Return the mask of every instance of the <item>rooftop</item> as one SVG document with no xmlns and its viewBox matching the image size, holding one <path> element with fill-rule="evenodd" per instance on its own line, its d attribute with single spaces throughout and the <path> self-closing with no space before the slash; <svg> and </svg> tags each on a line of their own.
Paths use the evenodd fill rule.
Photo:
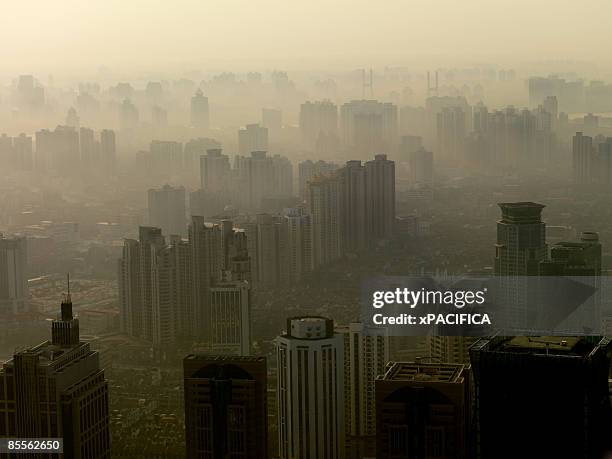
<svg viewBox="0 0 612 459">
<path fill-rule="evenodd" d="M 454 383 L 461 382 L 461 376 L 465 366 L 461 364 L 445 364 L 425 363 L 403 362 L 389 362 L 387 371 L 382 378 L 383 380 L 404 381 L 419 381 L 442 382 Z"/>
</svg>

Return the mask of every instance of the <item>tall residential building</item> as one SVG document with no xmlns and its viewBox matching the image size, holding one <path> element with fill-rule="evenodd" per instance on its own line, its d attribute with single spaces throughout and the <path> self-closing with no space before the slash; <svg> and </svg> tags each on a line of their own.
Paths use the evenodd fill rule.
<svg viewBox="0 0 612 459">
<path fill-rule="evenodd" d="M 306 212 L 305 208 L 297 208 L 285 209 L 284 216 L 284 222 L 286 225 L 286 252 L 283 257 L 284 261 L 282 269 L 287 271 L 288 282 L 295 283 L 300 281 L 306 273 L 312 271 L 312 217 Z"/>
<path fill-rule="evenodd" d="M 287 331 L 276 339 L 278 372 L 277 379 L 277 402 L 279 445 L 279 455 L 280 459 L 305 458 L 315 459 L 325 457 L 332 459 L 345 458 L 344 377 L 344 355 L 343 336 L 334 333 L 333 320 L 321 317 L 295 317 L 287 320 Z"/>
<path fill-rule="evenodd" d="M 205 155 L 200 156 L 200 169 L 201 189 L 210 192 L 228 191 L 230 187 L 229 183 L 231 168 L 228 155 L 223 155 L 221 149 L 208 149 Z"/>
<path fill-rule="evenodd" d="M 202 91 L 199 88 L 191 99 L 191 125 L 195 128 L 203 130 L 209 129 L 210 122 L 209 107 L 209 103 L 208 98 L 204 96 Z"/>
<path fill-rule="evenodd" d="M 37 131 L 35 135 L 36 143 L 36 167 L 42 170 L 47 170 L 51 169 L 63 173 L 71 172 L 73 173 L 77 171 L 81 160 L 79 148 L 79 133 L 75 128 L 67 126 L 57 126 L 54 131 L 45 130 Z"/>
<path fill-rule="evenodd" d="M 341 135 L 343 143 L 354 150 L 361 156 L 370 155 L 376 152 L 384 151 L 391 152 L 396 148 L 398 141 L 398 115 L 397 106 L 390 103 L 382 103 L 375 100 L 356 100 L 344 104 L 341 108 Z"/>
<path fill-rule="evenodd" d="M 376 154 L 374 160 L 365 162 L 366 176 L 366 206 L 368 210 L 369 228 L 371 237 L 376 238 L 390 238 L 393 234 L 395 223 L 395 163 L 387 159 L 387 155 L 381 154 Z"/>
<path fill-rule="evenodd" d="M 273 180 L 273 195 L 276 197 L 289 197 L 294 195 L 293 190 L 293 165 L 289 159 L 283 156 L 277 155 L 272 156 Z"/>
<path fill-rule="evenodd" d="M 100 162 L 103 168 L 108 174 L 112 174 L 116 172 L 117 162 L 117 154 L 115 131 L 106 129 L 101 131 L 100 136 L 100 156 L 101 154 Z"/>
<path fill-rule="evenodd" d="M 266 127 L 262 127 L 258 124 L 249 124 L 238 131 L 238 153 L 241 155 L 247 155 L 253 152 L 263 152 L 268 151 L 268 130 Z"/>
<path fill-rule="evenodd" d="M 69 293 L 61 305 L 61 315 L 52 322 L 52 339 L 30 348 L 16 352 L 11 360 L 5 362 L 0 370 L 0 437 L 25 438 L 63 438 L 63 457 L 78 459 L 107 459 L 111 457 L 110 444 L 108 384 L 97 352 L 92 350 L 89 344 L 80 340 L 78 319 L 73 317 L 71 297 Z"/>
<path fill-rule="evenodd" d="M 298 166 L 299 192 L 300 198 L 305 201 L 308 196 L 308 183 L 315 178 L 321 176 L 329 175 L 334 171 L 340 167 L 337 164 L 320 160 L 315 162 L 311 160 L 302 161 Z"/>
<path fill-rule="evenodd" d="M 282 111 L 280 110 L 268 108 L 262 108 L 262 126 L 266 128 L 271 132 L 279 132 L 282 127 Z"/>
<path fill-rule="evenodd" d="M 84 127 L 79 128 L 79 136 L 80 156 L 82 164 L 86 168 L 92 168 L 94 165 L 94 160 L 97 155 L 96 149 L 99 148 L 95 141 L 94 136 L 94 130 Z"/>
<path fill-rule="evenodd" d="M 385 374 L 387 362 L 389 361 L 389 340 L 385 329 L 369 327 L 361 323 L 351 323 L 345 327 L 337 327 L 337 332 L 343 335 L 344 341 L 344 383 L 345 405 L 345 432 L 349 443 L 349 447 L 354 452 L 351 457 L 375 456 L 376 415 L 375 396 L 375 381 L 377 377 Z"/>
<path fill-rule="evenodd" d="M 381 459 L 402 458 L 423 458 L 462 459 L 470 457 L 468 447 L 471 404 L 469 376 L 469 367 L 461 364 L 433 364 L 393 362 L 388 365 L 387 372 L 376 380 L 376 457 Z"/>
<path fill-rule="evenodd" d="M 466 113 L 459 107 L 444 107 L 437 115 L 437 153 L 439 153 L 440 157 L 450 161 L 459 162 L 463 161 L 465 153 L 465 140 L 467 133 Z"/>
<path fill-rule="evenodd" d="M 574 182 L 580 184 L 589 184 L 593 182 L 597 169 L 595 153 L 593 146 L 593 137 L 585 136 L 581 132 L 577 132 L 573 137 L 572 160 Z"/>
<path fill-rule="evenodd" d="M 184 380 L 186 451 L 187 457 L 195 459 L 239 458 L 250 459 L 259 459 L 268 457 L 267 380 L 266 360 L 262 357 L 241 357 L 206 355 L 188 355 L 183 362 Z"/>
<path fill-rule="evenodd" d="M 366 169 L 359 160 L 352 160 L 347 162 L 345 166 L 339 170 L 342 180 L 342 217 L 343 239 L 346 251 L 356 251 L 363 250 L 369 242 L 372 226 L 370 218 L 372 209 L 368 208 L 367 195 L 367 186 Z"/>
<path fill-rule="evenodd" d="M 604 452 L 610 452 L 611 413 L 608 383 L 610 340 L 606 338 L 590 337 L 534 336 L 530 337 L 499 337 L 482 339 L 470 349 L 476 397 L 475 401 L 476 457 L 506 459 L 525 456 L 525 451 L 529 451 L 529 457 L 579 457 L 590 458 L 605 457 Z"/>
<path fill-rule="evenodd" d="M 314 148 L 319 140 L 327 138 L 334 139 L 338 139 L 338 110 L 336 105 L 332 102 L 328 100 L 312 102 L 308 101 L 302 104 L 300 108 L 299 122 L 302 139 L 307 147 Z"/>
<path fill-rule="evenodd" d="M 119 107 L 119 118 L 121 129 L 124 130 L 134 129 L 138 127 L 139 121 L 139 112 L 137 107 L 131 102 L 129 98 L 125 98 L 122 103 Z"/>
<path fill-rule="evenodd" d="M 27 270 L 27 242 L 25 237 L 15 236 L 10 236 L 0 233 L 0 316 L 11 315 L 23 313 L 29 311 L 29 300 Z"/>
<path fill-rule="evenodd" d="M 162 188 L 156 189 L 150 189 L 148 192 L 148 205 L 149 225 L 161 228 L 163 234 L 168 236 L 173 235 L 185 236 L 187 232 L 186 217 L 186 196 L 184 187 L 172 187 L 165 184 Z"/>
<path fill-rule="evenodd" d="M 244 224 L 249 256 L 251 261 L 251 277 L 254 284 L 270 287 L 284 284 L 288 279 L 289 273 L 286 268 L 287 256 L 287 224 L 285 220 L 269 214 L 257 214 L 255 220 Z"/>
<path fill-rule="evenodd" d="M 210 313 L 211 335 L 209 350 L 212 354 L 244 356 L 251 355 L 251 304 L 250 283 L 245 280 L 232 280 L 230 272 L 226 272 L 226 278 L 214 283 L 210 289 Z"/>
<path fill-rule="evenodd" d="M 253 210 L 260 210 L 264 199 L 272 197 L 287 197 L 293 195 L 293 166 L 287 158 L 277 155 L 271 157 L 264 151 L 252 151 L 248 157 L 236 156 L 236 169 L 240 194 L 244 205 Z"/>
<path fill-rule="evenodd" d="M 309 184 L 308 206 L 312 221 L 312 249 L 313 267 L 315 268 L 338 259 L 344 255 L 345 251 L 344 231 L 342 226 L 343 222 L 343 210 L 342 179 L 337 173 L 332 176 L 315 178 Z"/>
<path fill-rule="evenodd" d="M 411 185 L 424 185 L 431 186 L 433 183 L 433 153 L 421 147 L 408 155 L 409 176 Z"/>
</svg>

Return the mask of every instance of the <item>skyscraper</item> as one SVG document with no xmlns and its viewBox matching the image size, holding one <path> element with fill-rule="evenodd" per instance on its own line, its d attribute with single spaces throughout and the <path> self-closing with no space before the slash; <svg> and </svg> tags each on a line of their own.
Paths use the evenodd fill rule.
<svg viewBox="0 0 612 459">
<path fill-rule="evenodd" d="M 229 182 L 231 168 L 228 155 L 223 155 L 221 149 L 208 149 L 206 155 L 200 155 L 200 167 L 201 189 L 211 192 L 227 191 L 230 186 Z"/>
<path fill-rule="evenodd" d="M 29 310 L 29 299 L 27 277 L 27 242 L 25 237 L 14 236 L 10 236 L 0 233 L 0 316 L 17 314 L 25 312 Z"/>
<path fill-rule="evenodd" d="M 337 142 L 338 138 L 338 110 L 336 105 L 327 99 L 323 101 L 306 102 L 301 105 L 300 110 L 299 122 L 302 138 L 307 147 L 314 148 L 320 139 L 329 138 Z"/>
<path fill-rule="evenodd" d="M 203 355 L 189 355 L 183 360 L 184 376 L 186 448 L 187 457 L 197 459 L 233 458 L 258 459 L 268 457 L 267 382 L 266 360 L 262 357 L 242 357 Z"/>
<path fill-rule="evenodd" d="M 374 238 L 389 238 L 393 235 L 395 223 L 395 163 L 387 159 L 387 155 L 381 154 L 376 154 L 374 160 L 365 162 L 366 176 L 366 206 L 368 215 L 370 235 Z"/>
<path fill-rule="evenodd" d="M 195 128 L 202 130 L 206 130 L 209 129 L 210 120 L 209 109 L 209 103 L 208 98 L 204 96 L 202 91 L 199 88 L 191 99 L 191 125 Z"/>
<path fill-rule="evenodd" d="M 116 172 L 117 161 L 116 152 L 116 142 L 115 131 L 106 129 L 101 131 L 100 136 L 100 152 L 101 156 L 100 161 L 103 168 L 107 174 L 112 174 Z"/>
<path fill-rule="evenodd" d="M 432 186 L 433 182 L 433 153 L 421 147 L 413 152 L 409 153 L 408 157 L 409 175 L 411 184 Z"/>
<path fill-rule="evenodd" d="M 469 368 L 460 364 L 430 364 L 394 362 L 389 364 L 386 373 L 376 380 L 376 457 L 381 459 L 402 458 L 432 458 L 455 459 L 471 457 L 468 448 L 471 403 L 469 379 Z"/>
<path fill-rule="evenodd" d="M 345 145 L 354 149 L 361 156 L 370 155 L 376 152 L 392 152 L 397 145 L 398 125 L 398 119 L 397 106 L 390 103 L 382 103 L 375 100 L 356 100 L 344 104 L 341 108 L 341 134 L 342 140 Z"/>
<path fill-rule="evenodd" d="M 283 263 L 284 268 L 287 272 L 288 281 L 294 283 L 299 282 L 307 272 L 312 271 L 312 219 L 310 215 L 306 213 L 305 208 L 297 208 L 285 209 L 284 216 L 287 237 L 286 246 L 286 253 L 283 257 L 285 263 Z"/>
<path fill-rule="evenodd" d="M 342 178 L 342 196 L 343 200 L 342 204 L 343 220 L 342 227 L 344 231 L 343 239 L 346 251 L 356 251 L 363 250 L 369 242 L 370 235 L 372 228 L 368 206 L 366 195 L 366 169 L 359 160 L 347 161 L 346 165 L 339 171 Z"/>
<path fill-rule="evenodd" d="M 610 343 L 608 338 L 536 336 L 532 337 L 500 337 L 481 339 L 470 350 L 475 386 L 475 416 L 477 457 L 506 459 L 525 456 L 525 451 L 529 451 L 529 457 L 579 457 L 590 458 L 603 457 L 604 447 L 610 448 L 610 402 L 608 390 L 609 353 Z"/>
<path fill-rule="evenodd" d="M 278 426 L 279 436 L 279 455 L 281 459 L 300 458 L 314 459 L 324 457 L 332 459 L 345 458 L 344 379 L 344 355 L 343 336 L 334 333 L 332 320 L 321 317 L 295 317 L 287 320 L 287 331 L 276 339 L 278 372 L 277 395 Z"/>
<path fill-rule="evenodd" d="M 184 187 L 172 187 L 165 184 L 162 188 L 156 189 L 150 189 L 148 192 L 148 203 L 149 225 L 161 228 L 163 234 L 168 236 L 173 235 L 178 235 L 185 236 L 187 231 L 186 218 L 186 196 Z"/>
<path fill-rule="evenodd" d="M 305 201 L 308 197 L 308 182 L 319 176 L 326 175 L 330 175 L 335 170 L 339 168 L 337 164 L 320 160 L 315 162 L 311 160 L 302 161 L 298 166 L 299 192 L 300 198 Z"/>
<path fill-rule="evenodd" d="M 64 457 L 78 459 L 107 459 L 111 457 L 110 446 L 108 383 L 101 368 L 98 353 L 90 349 L 90 344 L 80 341 L 78 320 L 73 317 L 71 297 L 69 293 L 61 305 L 61 316 L 52 322 L 52 339 L 31 348 L 16 352 L 11 360 L 5 363 L 0 371 L 0 437 L 39 438 L 63 438 Z"/>
<path fill-rule="evenodd" d="M 338 173 L 332 176 L 315 178 L 309 184 L 309 195 L 308 202 L 309 210 L 312 220 L 312 247 L 313 267 L 315 268 L 338 259 L 345 254 L 345 246 L 343 224 L 343 208 L 342 181 Z"/>
<path fill-rule="evenodd" d="M 247 155 L 253 152 L 264 152 L 268 151 L 268 130 L 266 127 L 262 127 L 258 124 L 249 124 L 238 131 L 238 153 L 241 155 Z"/>
<path fill-rule="evenodd" d="M 375 380 L 380 375 L 384 375 L 389 357 L 389 342 L 385 329 L 368 327 L 361 323 L 351 323 L 345 327 L 337 327 L 337 332 L 343 335 L 344 341 L 344 357 L 345 431 L 349 444 L 349 448 L 354 452 L 350 457 L 375 456 L 376 417 L 375 394 Z"/>
<path fill-rule="evenodd" d="M 589 184 L 593 182 L 597 169 L 595 154 L 592 141 L 592 137 L 584 136 L 581 132 L 577 132 L 573 138 L 572 159 L 573 172 L 574 182 L 578 184 Z"/>
<path fill-rule="evenodd" d="M 437 153 L 439 153 L 440 157 L 453 162 L 460 162 L 464 160 L 465 150 L 465 140 L 467 132 L 466 115 L 464 111 L 458 107 L 444 107 L 437 115 Z"/>
</svg>

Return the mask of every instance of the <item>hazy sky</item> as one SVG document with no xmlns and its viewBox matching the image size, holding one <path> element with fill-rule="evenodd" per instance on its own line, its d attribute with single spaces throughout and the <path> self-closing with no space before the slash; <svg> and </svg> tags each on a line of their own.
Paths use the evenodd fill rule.
<svg viewBox="0 0 612 459">
<path fill-rule="evenodd" d="M 3 0 L 0 16 L 0 73 L 38 71 L 61 72 L 66 69 L 93 68 L 102 65 L 122 67 L 163 68 L 169 64 L 204 64 L 212 60 L 226 59 L 237 65 L 251 63 L 261 58 L 281 61 L 306 62 L 310 59 L 341 59 L 398 63 L 427 56 L 494 60 L 498 58 L 510 60 L 557 59 L 563 58 L 592 60 L 606 57 L 612 33 L 609 20 L 612 15 L 612 0 L 464 0 L 302 0 L 52 0 Z"/>
</svg>

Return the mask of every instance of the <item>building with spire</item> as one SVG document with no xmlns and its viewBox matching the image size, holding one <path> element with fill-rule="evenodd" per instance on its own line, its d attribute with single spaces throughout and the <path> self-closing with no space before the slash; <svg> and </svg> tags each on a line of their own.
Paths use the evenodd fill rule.
<svg viewBox="0 0 612 459">
<path fill-rule="evenodd" d="M 37 438 L 63 438 L 63 457 L 67 459 L 107 459 L 111 457 L 110 446 L 108 383 L 100 366 L 99 353 L 91 349 L 89 344 L 80 340 L 78 318 L 74 317 L 71 297 L 69 291 L 61 305 L 61 315 L 52 322 L 51 340 L 15 353 L 12 359 L 4 363 L 0 371 L 0 437 Z"/>
</svg>

